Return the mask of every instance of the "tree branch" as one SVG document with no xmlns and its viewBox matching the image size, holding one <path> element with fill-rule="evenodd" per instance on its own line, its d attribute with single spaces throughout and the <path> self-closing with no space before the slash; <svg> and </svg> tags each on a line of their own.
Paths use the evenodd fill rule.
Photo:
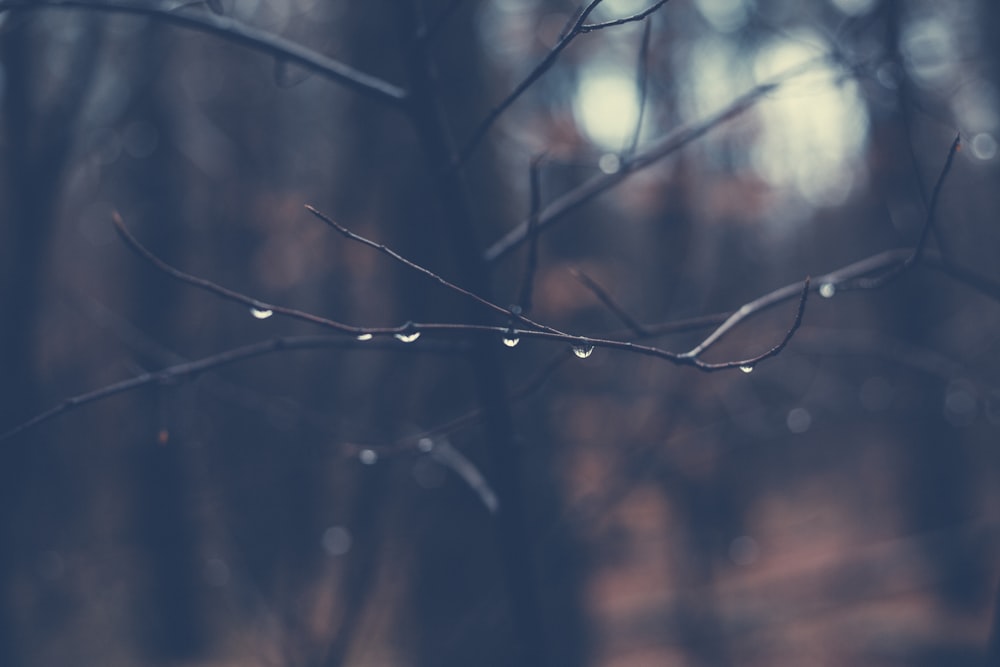
<svg viewBox="0 0 1000 667">
<path fill-rule="evenodd" d="M 724 110 L 697 124 L 680 127 L 657 141 L 622 164 L 620 169 L 614 173 L 597 175 L 551 202 L 541 213 L 536 227 L 539 232 L 624 181 L 629 175 L 653 164 L 698 139 L 716 127 L 742 114 L 752 107 L 759 98 L 775 90 L 780 83 L 769 83 L 758 86 L 734 101 Z M 486 249 L 484 256 L 489 263 L 503 258 L 527 240 L 528 222 L 524 221 Z"/>
<path fill-rule="evenodd" d="M 458 155 L 457 162 L 460 166 L 466 161 L 502 114 L 545 73 L 554 65 L 560 54 L 580 34 L 596 31 L 605 28 L 640 20 L 653 13 L 670 0 L 659 0 L 650 8 L 633 16 L 603 23 L 587 24 L 586 20 L 603 0 L 591 0 L 576 16 L 570 27 L 559 39 L 538 65 L 497 105 L 489 113 L 477 127 Z"/>
<path fill-rule="evenodd" d="M 123 2 L 111 0 L 41 0 L 35 3 L 24 0 L 0 0 L 0 12 L 14 10 L 83 10 L 149 16 L 170 24 L 215 35 L 241 45 L 276 57 L 307 69 L 375 101 L 397 108 L 402 108 L 408 97 L 403 89 L 376 77 L 364 73 L 294 42 L 266 32 L 225 16 L 179 12 L 173 7 L 158 3 Z"/>
</svg>

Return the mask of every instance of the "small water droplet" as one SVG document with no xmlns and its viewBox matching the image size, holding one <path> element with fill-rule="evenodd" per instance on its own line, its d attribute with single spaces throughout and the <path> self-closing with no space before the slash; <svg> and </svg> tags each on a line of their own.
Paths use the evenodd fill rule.
<svg viewBox="0 0 1000 667">
<path fill-rule="evenodd" d="M 835 295 L 836 291 L 836 286 L 832 283 L 822 283 L 819 288 L 819 294 L 824 298 L 831 298 Z"/>
<path fill-rule="evenodd" d="M 394 334 L 395 338 L 404 343 L 410 343 L 416 341 L 420 336 L 422 332 L 416 331 L 411 333 L 398 333 Z"/>
<path fill-rule="evenodd" d="M 588 357 L 592 354 L 594 350 L 594 345 L 581 345 L 573 346 L 573 353 L 579 358 L 584 359 Z"/>
<path fill-rule="evenodd" d="M 378 453 L 371 449 L 363 449 L 359 452 L 358 457 L 360 462 L 365 465 L 374 465 L 378 460 Z"/>
<path fill-rule="evenodd" d="M 616 174 L 621 168 L 621 160 L 619 156 L 612 153 L 606 153 L 599 158 L 598 165 L 600 170 L 606 174 Z"/>
<path fill-rule="evenodd" d="M 503 337 L 502 341 L 505 346 L 512 348 L 518 345 L 519 341 L 519 337 L 513 334 L 507 334 Z"/>
<path fill-rule="evenodd" d="M 273 315 L 273 311 L 269 309 L 259 308 L 254 307 L 249 310 L 251 314 L 254 318 L 262 320 L 269 318 Z"/>
<path fill-rule="evenodd" d="M 746 374 L 749 374 L 753 372 L 754 368 L 754 366 L 749 364 L 747 364 L 739 366 L 740 371 L 741 371 Z"/>
<path fill-rule="evenodd" d="M 420 451 L 426 453 L 431 451 L 434 447 L 434 443 L 432 439 L 428 437 L 422 437 L 417 441 L 417 446 Z"/>
<path fill-rule="evenodd" d="M 357 336 L 355 340 L 362 341 L 368 341 L 373 339 L 373 334 L 369 333 L 364 333 Z"/>
</svg>

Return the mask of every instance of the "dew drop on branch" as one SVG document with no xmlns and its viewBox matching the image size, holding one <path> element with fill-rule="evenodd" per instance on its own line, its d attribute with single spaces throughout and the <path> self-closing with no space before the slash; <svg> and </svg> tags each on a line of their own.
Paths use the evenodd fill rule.
<svg viewBox="0 0 1000 667">
<path fill-rule="evenodd" d="M 369 333 L 362 333 L 356 337 L 356 340 L 361 341 L 368 341 L 373 339 L 373 334 Z"/>
<path fill-rule="evenodd" d="M 828 299 L 833 297 L 836 292 L 836 286 L 832 283 L 824 283 L 820 285 L 818 292 L 821 296 Z"/>
<path fill-rule="evenodd" d="M 376 451 L 367 448 L 361 450 L 358 455 L 358 458 L 361 463 L 365 465 L 374 465 L 378 460 L 378 455 Z"/>
<path fill-rule="evenodd" d="M 754 368 L 754 366 L 750 364 L 747 364 L 739 366 L 740 371 L 744 373 L 745 374 L 749 374 L 753 372 Z"/>
<path fill-rule="evenodd" d="M 572 347 L 573 353 L 579 358 L 584 359 L 588 357 L 593 353 L 594 349 L 594 345 L 577 345 Z"/>
<path fill-rule="evenodd" d="M 502 340 L 503 344 L 507 347 L 512 348 L 518 345 L 520 338 L 511 333 L 504 335 Z"/>
<path fill-rule="evenodd" d="M 416 331 L 411 333 L 398 333 L 394 334 L 395 338 L 404 343 L 410 343 L 416 341 L 420 336 L 422 332 Z"/>
<path fill-rule="evenodd" d="M 255 318 L 261 320 L 268 319 L 273 315 L 273 311 L 269 309 L 260 308 L 252 307 L 250 310 L 251 315 Z"/>
</svg>

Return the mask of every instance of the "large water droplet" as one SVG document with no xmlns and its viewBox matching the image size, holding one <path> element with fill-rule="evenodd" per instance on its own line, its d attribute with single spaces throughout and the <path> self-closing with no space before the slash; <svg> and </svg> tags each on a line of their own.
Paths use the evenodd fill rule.
<svg viewBox="0 0 1000 667">
<path fill-rule="evenodd" d="M 824 298 L 831 298 L 835 295 L 836 291 L 836 286 L 832 283 L 822 283 L 819 288 L 819 294 Z"/>
<path fill-rule="evenodd" d="M 363 449 L 359 452 L 358 457 L 360 462 L 365 465 L 374 465 L 378 460 L 378 456 L 377 452 L 371 449 Z"/>
<path fill-rule="evenodd" d="M 505 346 L 512 348 L 518 345 L 520 339 L 512 333 L 504 334 L 502 341 Z"/>
<path fill-rule="evenodd" d="M 420 451 L 426 453 L 431 451 L 434 447 L 434 443 L 432 439 L 428 437 L 422 437 L 417 441 L 417 446 Z"/>
<path fill-rule="evenodd" d="M 741 371 L 746 374 L 749 374 L 753 372 L 754 368 L 754 366 L 750 364 L 747 364 L 739 366 L 740 371 Z"/>
<path fill-rule="evenodd" d="M 369 333 L 364 333 L 357 336 L 355 340 L 362 341 L 368 341 L 373 339 L 373 334 Z"/>
<path fill-rule="evenodd" d="M 410 343 L 416 341 L 420 336 L 422 332 L 416 331 L 411 333 L 398 333 L 394 334 L 395 338 L 404 343 Z"/>
<path fill-rule="evenodd" d="M 576 345 L 572 347 L 573 353 L 579 358 L 584 359 L 588 357 L 592 354 L 594 350 L 594 346 L 589 344 L 585 345 Z"/>
<path fill-rule="evenodd" d="M 269 318 L 273 315 L 273 311 L 269 309 L 260 308 L 252 307 L 250 310 L 251 315 L 255 318 L 261 320 Z"/>
</svg>

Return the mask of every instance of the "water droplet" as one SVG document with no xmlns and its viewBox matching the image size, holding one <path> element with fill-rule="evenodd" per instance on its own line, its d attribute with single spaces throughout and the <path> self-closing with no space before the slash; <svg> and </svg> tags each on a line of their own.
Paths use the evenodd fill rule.
<svg viewBox="0 0 1000 667">
<path fill-rule="evenodd" d="M 572 348 L 574 354 L 579 358 L 584 359 L 588 357 L 592 354 L 594 350 L 594 345 L 577 345 Z"/>
<path fill-rule="evenodd" d="M 832 283 L 822 283 L 819 288 L 819 294 L 824 298 L 831 298 L 835 295 L 836 291 L 836 286 Z"/>
<path fill-rule="evenodd" d="M 508 347 L 512 348 L 519 344 L 519 337 L 518 337 L 512 333 L 507 333 L 509 334 L 505 334 L 502 340 L 503 344 Z"/>
<path fill-rule="evenodd" d="M 360 462 L 365 465 L 374 465 L 378 460 L 378 453 L 371 449 L 363 449 L 359 452 L 358 457 Z"/>
<path fill-rule="evenodd" d="M 747 364 L 739 366 L 740 371 L 746 374 L 749 374 L 753 372 L 754 368 L 754 366 L 750 364 Z"/>
<path fill-rule="evenodd" d="M 426 453 L 431 451 L 434 447 L 434 443 L 432 439 L 428 437 L 422 437 L 417 441 L 417 446 L 420 451 Z"/>
<path fill-rule="evenodd" d="M 368 341 L 373 339 L 373 334 L 369 333 L 364 333 L 357 336 L 355 340 L 362 341 Z"/>
<path fill-rule="evenodd" d="M 422 332 L 416 331 L 411 333 L 398 333 L 394 334 L 395 338 L 404 343 L 410 343 L 416 341 L 420 336 Z"/>
<path fill-rule="evenodd" d="M 269 309 L 259 308 L 254 307 L 250 309 L 251 315 L 255 318 L 261 320 L 269 318 L 273 315 L 273 311 Z"/>
<path fill-rule="evenodd" d="M 599 158 L 598 165 L 600 170 L 606 174 L 613 174 L 618 172 L 621 168 L 621 160 L 618 155 L 611 153 L 606 153 Z"/>
</svg>

